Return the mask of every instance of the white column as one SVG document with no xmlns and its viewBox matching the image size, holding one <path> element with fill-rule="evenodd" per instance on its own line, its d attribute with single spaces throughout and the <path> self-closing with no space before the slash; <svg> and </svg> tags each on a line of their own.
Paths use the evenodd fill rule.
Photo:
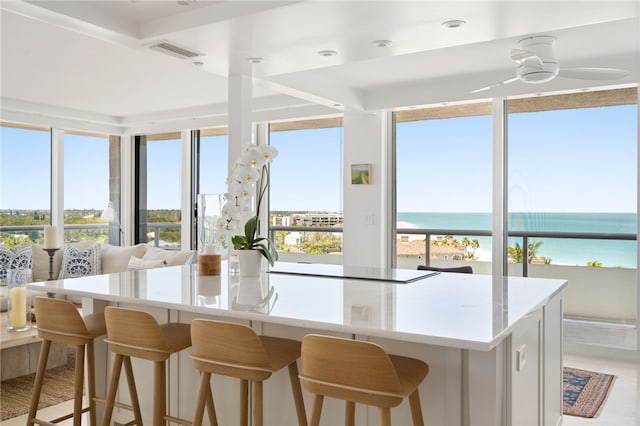
<svg viewBox="0 0 640 426">
<path fill-rule="evenodd" d="M 51 225 L 57 226 L 58 240 L 60 246 L 64 245 L 64 130 L 52 127 L 51 132 Z"/>
<path fill-rule="evenodd" d="M 186 250 L 191 249 L 192 233 L 192 227 L 191 225 L 193 220 L 192 215 L 194 208 L 192 197 L 192 157 L 191 134 L 191 130 L 182 130 L 181 135 L 181 211 L 185 213 L 181 215 L 181 249 Z"/>
<path fill-rule="evenodd" d="M 240 155 L 242 148 L 250 144 L 253 140 L 252 135 L 252 80 L 251 76 L 244 73 L 230 73 L 228 81 L 228 124 L 229 164 L 232 164 Z"/>
<path fill-rule="evenodd" d="M 389 203 L 387 190 L 390 176 L 387 172 L 386 148 L 387 122 L 385 113 L 377 112 L 344 111 L 344 140 L 343 205 L 344 221 L 343 244 L 343 264 L 370 267 L 389 267 L 387 254 L 389 247 L 388 234 L 387 230 L 392 219 L 388 217 L 388 207 Z M 351 184 L 351 166 L 355 164 L 367 164 L 371 165 L 370 184 Z"/>
<path fill-rule="evenodd" d="M 121 244 L 125 246 L 132 245 L 134 240 L 134 196 L 135 192 L 134 171 L 135 166 L 134 161 L 135 152 L 134 145 L 134 137 L 128 133 L 121 136 L 120 150 L 121 152 L 121 203 L 120 226 L 123 233 L 123 240 Z"/>
</svg>

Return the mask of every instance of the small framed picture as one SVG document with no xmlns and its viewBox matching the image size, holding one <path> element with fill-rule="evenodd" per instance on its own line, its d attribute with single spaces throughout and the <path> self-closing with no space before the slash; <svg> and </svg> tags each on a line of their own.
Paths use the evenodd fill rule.
<svg viewBox="0 0 640 426">
<path fill-rule="evenodd" d="M 351 184 L 371 184 L 371 164 L 351 164 Z"/>
</svg>

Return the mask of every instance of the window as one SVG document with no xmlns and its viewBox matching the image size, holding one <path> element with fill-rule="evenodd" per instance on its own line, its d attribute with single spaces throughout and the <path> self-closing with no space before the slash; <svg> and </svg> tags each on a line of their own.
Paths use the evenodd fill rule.
<svg viewBox="0 0 640 426">
<path fill-rule="evenodd" d="M 491 274 L 491 246 L 492 172 L 492 126 L 491 105 L 486 103 L 471 104 L 401 111 L 395 114 L 396 188 L 397 231 L 396 244 L 396 265 L 400 268 L 415 269 L 418 264 L 424 264 L 443 267 L 471 263 L 475 271 Z M 456 230 L 469 230 L 461 235 L 455 235 Z"/>
<path fill-rule="evenodd" d="M 342 165 L 343 131 L 341 118 L 279 123 L 270 124 L 270 144 L 278 150 L 278 156 L 270 166 L 270 227 L 274 230 L 280 259 L 288 261 L 312 260 L 317 263 L 341 263 L 342 243 Z M 335 228 L 328 232 L 325 228 Z"/>
<path fill-rule="evenodd" d="M 166 133 L 136 137 L 137 153 L 137 169 L 136 225 L 137 229 L 136 242 L 146 242 L 155 246 L 170 249 L 181 249 L 181 192 L 182 172 L 181 168 L 182 148 L 182 142 L 180 133 Z"/>
<path fill-rule="evenodd" d="M 195 246 L 201 251 L 208 245 L 217 245 L 218 241 L 216 237 L 217 229 L 216 225 L 221 213 L 221 208 L 224 203 L 223 196 L 227 191 L 228 161 L 228 128 L 214 128 L 199 130 L 198 155 L 197 159 L 198 169 L 197 226 L 195 230 L 197 241 Z"/>
<path fill-rule="evenodd" d="M 33 243 L 42 243 L 44 239 L 43 226 L 50 223 L 51 217 L 50 203 L 51 197 L 51 142 L 50 129 L 32 126 L 26 126 L 9 123 L 1 123 L 0 128 L 0 243 L 11 248 Z"/>
<path fill-rule="evenodd" d="M 637 89 L 633 88 L 509 100 L 508 133 L 508 165 L 510 233 L 520 233 L 525 236 L 512 236 L 509 240 L 510 274 L 568 279 L 569 285 L 565 293 L 565 317 L 625 323 L 637 320 L 636 291 L 637 241 L 629 236 L 637 233 L 637 116 Z M 540 237 L 538 233 L 556 233 L 552 236 Z M 572 232 L 572 238 L 561 235 Z"/>
<path fill-rule="evenodd" d="M 200 131 L 199 158 L 199 188 L 198 193 L 203 194 L 224 194 L 227 190 L 226 180 L 228 176 L 228 137 L 227 128 L 220 128 L 218 129 L 204 129 Z"/>
<path fill-rule="evenodd" d="M 88 240 L 103 243 L 109 243 L 109 221 L 101 217 L 103 210 L 114 201 L 110 199 L 110 157 L 109 136 L 83 133 L 64 131 L 64 237 L 65 243 Z"/>
</svg>

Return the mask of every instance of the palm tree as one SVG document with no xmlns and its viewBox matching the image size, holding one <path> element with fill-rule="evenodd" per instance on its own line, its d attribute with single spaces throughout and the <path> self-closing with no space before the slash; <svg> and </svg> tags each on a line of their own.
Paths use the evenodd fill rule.
<svg viewBox="0 0 640 426">
<path fill-rule="evenodd" d="M 513 263 L 523 263 L 523 256 L 522 249 L 519 243 L 515 242 L 515 247 L 508 246 L 508 256 L 509 260 Z M 527 244 L 527 263 L 532 263 L 532 261 L 536 256 L 537 251 L 543 243 L 542 241 L 532 241 Z M 545 258 L 545 263 L 547 263 L 546 260 Z M 549 261 L 550 264 L 550 258 Z"/>
</svg>

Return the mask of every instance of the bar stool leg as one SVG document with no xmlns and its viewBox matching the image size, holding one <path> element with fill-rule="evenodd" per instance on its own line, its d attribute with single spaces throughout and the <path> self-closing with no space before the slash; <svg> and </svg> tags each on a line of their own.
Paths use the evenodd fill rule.
<svg viewBox="0 0 640 426">
<path fill-rule="evenodd" d="M 156 361 L 154 364 L 154 371 L 153 410 L 153 424 L 156 426 L 161 426 L 165 424 L 166 404 L 166 396 L 165 389 L 166 385 L 165 380 L 165 365 L 164 361 Z"/>
<path fill-rule="evenodd" d="M 319 426 L 320 418 L 320 414 L 321 414 L 324 397 L 323 395 L 315 394 L 313 402 L 312 413 L 310 422 L 310 426 Z"/>
<path fill-rule="evenodd" d="M 129 390 L 130 398 L 135 420 L 135 424 L 142 426 L 142 418 L 137 391 L 134 378 L 132 365 L 130 357 L 126 356 L 127 357 L 123 357 L 124 364 L 126 377 Z"/>
<path fill-rule="evenodd" d="M 51 340 L 43 340 L 39 357 L 36 376 L 34 382 L 33 393 L 28 415 L 27 426 L 34 424 L 33 420 L 35 419 L 39 402 L 43 381 L 51 345 Z"/>
<path fill-rule="evenodd" d="M 202 371 L 201 376 L 195 413 L 193 421 L 193 426 L 202 426 L 205 404 L 207 404 L 209 419 L 212 426 L 217 426 L 217 420 L 215 414 L 215 409 L 213 406 L 213 401 L 210 383 L 211 373 L 203 372 Z"/>
<path fill-rule="evenodd" d="M 296 360 L 293 363 L 289 364 L 288 368 L 290 380 L 298 421 L 298 426 L 307 426 L 307 421 L 306 414 L 299 376 Z"/>
<path fill-rule="evenodd" d="M 240 426 L 248 426 L 248 381 L 241 379 L 240 384 Z"/>
<path fill-rule="evenodd" d="M 354 426 L 355 424 L 355 402 L 351 401 L 345 401 L 345 426 Z"/>
<path fill-rule="evenodd" d="M 416 389 L 409 397 L 410 406 L 413 423 L 413 426 L 424 426 L 424 423 L 420 401 L 418 389 Z"/>
<path fill-rule="evenodd" d="M 252 381 L 252 422 L 253 426 L 263 426 L 263 381 Z"/>
<path fill-rule="evenodd" d="M 110 426 L 112 414 L 114 408 L 115 400 L 119 379 L 120 374 L 123 362 L 123 356 L 119 354 L 115 354 L 114 363 L 109 385 L 108 390 L 107 396 L 105 404 L 105 409 L 102 426 Z"/>
<path fill-rule="evenodd" d="M 81 426 L 82 422 L 83 393 L 84 381 L 84 345 L 77 345 L 75 348 L 75 361 L 74 384 L 74 398 L 73 421 L 73 426 Z"/>
<path fill-rule="evenodd" d="M 218 426 L 217 417 L 215 410 L 214 402 L 212 392 L 210 385 L 209 385 L 207 389 L 207 404 L 208 414 L 211 426 Z"/>
<path fill-rule="evenodd" d="M 95 378 L 95 359 L 94 346 L 93 341 L 87 342 L 87 362 L 88 366 L 87 370 L 87 388 L 89 408 L 89 414 L 90 426 L 96 426 L 96 407 Z"/>
<path fill-rule="evenodd" d="M 380 426 L 391 426 L 390 408 L 379 407 L 379 422 Z"/>
</svg>

